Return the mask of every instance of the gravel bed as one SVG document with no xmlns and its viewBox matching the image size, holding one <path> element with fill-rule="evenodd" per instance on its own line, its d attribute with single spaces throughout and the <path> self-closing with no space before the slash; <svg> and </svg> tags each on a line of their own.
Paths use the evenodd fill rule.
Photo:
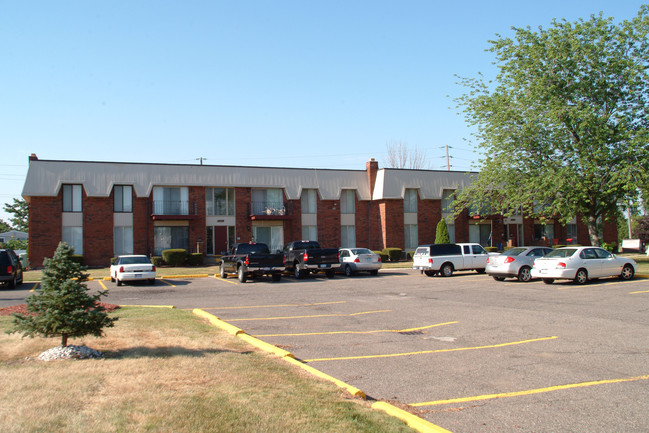
<svg viewBox="0 0 649 433">
<path fill-rule="evenodd" d="M 52 348 L 40 354 L 37 359 L 43 361 L 51 361 L 69 359 L 90 359 L 103 358 L 105 354 L 84 346 L 69 345 L 65 347 L 60 346 Z"/>
</svg>

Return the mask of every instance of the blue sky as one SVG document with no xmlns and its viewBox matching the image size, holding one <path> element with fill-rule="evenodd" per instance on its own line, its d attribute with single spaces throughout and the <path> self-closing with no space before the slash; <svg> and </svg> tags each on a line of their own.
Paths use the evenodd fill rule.
<svg viewBox="0 0 649 433">
<path fill-rule="evenodd" d="M 425 153 L 430 169 L 446 169 L 444 145 L 450 146 L 452 170 L 479 169 L 464 119 L 456 113 L 452 99 L 463 92 L 455 76 L 475 77 L 478 72 L 494 76 L 493 56 L 485 51 L 495 34 L 510 35 L 511 26 L 549 27 L 553 17 L 573 21 L 601 12 L 620 21 L 634 17 L 643 1 L 482 1 L 446 2 L 424 1 L 121 1 L 0 1 L 0 149 L 0 205 L 20 196 L 31 152 L 44 159 L 153 162 L 197 164 L 200 156 L 209 164 L 363 169 L 371 156 L 384 166 L 387 143 L 401 141 Z M 0 219 L 9 219 L 0 208 Z"/>
</svg>

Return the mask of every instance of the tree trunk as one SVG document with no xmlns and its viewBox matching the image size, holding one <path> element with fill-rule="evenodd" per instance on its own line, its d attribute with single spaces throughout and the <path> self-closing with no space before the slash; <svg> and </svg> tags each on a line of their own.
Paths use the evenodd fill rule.
<svg viewBox="0 0 649 433">
<path fill-rule="evenodd" d="M 63 347 L 67 347 L 68 334 L 62 334 L 61 346 Z"/>
<path fill-rule="evenodd" d="M 601 246 L 601 242 L 598 231 L 597 222 L 597 216 L 593 215 L 588 215 L 586 219 L 588 230 L 589 235 L 592 246 Z"/>
</svg>

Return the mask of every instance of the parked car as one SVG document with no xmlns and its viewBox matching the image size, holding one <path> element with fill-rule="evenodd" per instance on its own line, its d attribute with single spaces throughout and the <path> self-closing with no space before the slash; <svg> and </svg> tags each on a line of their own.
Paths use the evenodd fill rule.
<svg viewBox="0 0 649 433">
<path fill-rule="evenodd" d="M 413 257 L 413 269 L 419 270 L 429 276 L 434 276 L 438 274 L 445 277 L 450 277 L 457 270 L 469 270 L 474 269 L 480 273 L 484 273 L 486 268 L 488 253 L 481 245 L 474 243 L 462 243 L 460 244 L 436 244 L 422 245 L 418 246 Z"/>
<path fill-rule="evenodd" d="M 536 260 L 532 269 L 532 278 L 542 278 L 544 283 L 551 284 L 557 279 L 565 279 L 572 280 L 577 284 L 583 284 L 591 279 L 612 276 L 617 276 L 623 280 L 632 280 L 637 270 L 637 264 L 634 260 L 624 257 L 619 257 L 599 247 L 563 247 L 555 250 L 544 257 Z"/>
<path fill-rule="evenodd" d="M 502 281 L 506 278 L 516 278 L 522 282 L 527 282 L 531 280 L 531 270 L 534 263 L 537 258 L 542 257 L 553 251 L 552 248 L 544 247 L 527 247 L 523 246 L 510 249 L 498 255 L 490 255 L 487 261 L 486 269 L 486 273 L 498 281 Z"/>
<path fill-rule="evenodd" d="M 23 283 L 23 267 L 18 257 L 12 249 L 0 249 L 0 283 L 6 284 L 10 290 Z"/>
<path fill-rule="evenodd" d="M 110 276 L 112 282 L 116 282 L 118 286 L 121 286 L 124 281 L 148 281 L 151 285 L 155 284 L 156 270 L 155 266 L 151 263 L 150 259 L 145 255 L 124 255 L 122 256 L 118 256 L 110 267 Z"/>
<path fill-rule="evenodd" d="M 336 269 L 339 265 L 338 248 L 322 248 L 317 241 L 302 240 L 287 243 L 284 248 L 286 271 L 294 273 L 295 277 L 298 279 L 306 278 L 310 273 L 324 272 L 329 279 L 334 278 Z"/>
<path fill-rule="evenodd" d="M 220 268 L 220 274 L 221 278 L 227 278 L 228 274 L 236 274 L 240 282 L 245 283 L 248 278 L 256 278 L 263 275 L 270 275 L 273 281 L 280 281 L 285 268 L 284 261 L 284 256 L 282 253 L 272 254 L 265 243 L 238 243 L 233 249 L 232 254 L 221 257 Z"/>
<path fill-rule="evenodd" d="M 368 272 L 372 275 L 377 275 L 382 266 L 381 257 L 367 248 L 343 248 L 339 250 L 340 270 L 344 272 L 347 276 L 350 276 L 357 272 L 362 271 Z"/>
</svg>

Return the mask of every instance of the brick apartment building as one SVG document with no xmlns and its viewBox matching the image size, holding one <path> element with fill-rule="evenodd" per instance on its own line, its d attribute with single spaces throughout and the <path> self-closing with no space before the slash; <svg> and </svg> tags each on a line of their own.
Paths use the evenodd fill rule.
<svg viewBox="0 0 649 433">
<path fill-rule="evenodd" d="M 349 170 L 71 161 L 41 160 L 32 154 L 22 195 L 29 203 L 29 252 L 32 265 L 41 267 L 44 257 L 51 257 L 61 239 L 68 242 L 89 266 L 107 266 L 111 257 L 121 254 L 159 255 L 163 249 L 180 248 L 209 255 L 219 255 L 236 242 L 258 241 L 269 244 L 273 250 L 282 248 L 287 241 L 305 239 L 317 240 L 325 247 L 356 246 L 377 249 L 396 247 L 411 251 L 419 244 L 434 242 L 437 223 L 444 217 L 453 242 L 478 242 L 486 246 L 574 243 L 589 245 L 586 226 L 578 220 L 564 226 L 557 223 L 545 223 L 521 216 L 510 218 L 495 215 L 472 218 L 466 210 L 455 218 L 451 206 L 453 194 L 471 181 L 471 175 L 464 172 L 396 169 L 380 169 L 377 161 L 370 159 L 363 170 Z M 604 224 L 604 242 L 617 241 L 617 230 L 614 224 Z"/>
</svg>

